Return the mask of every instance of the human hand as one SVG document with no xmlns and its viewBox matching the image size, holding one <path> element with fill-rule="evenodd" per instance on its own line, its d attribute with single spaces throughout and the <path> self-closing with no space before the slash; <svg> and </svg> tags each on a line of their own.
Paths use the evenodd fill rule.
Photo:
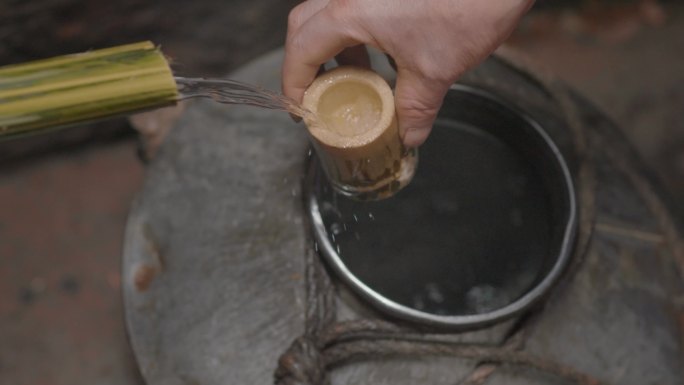
<svg viewBox="0 0 684 385">
<path fill-rule="evenodd" d="M 471 0 L 306 0 L 290 12 L 282 76 L 284 94 L 300 102 L 305 91 L 315 77 L 321 65 L 336 56 L 338 63 L 369 67 L 368 55 L 363 45 L 370 45 L 390 55 L 396 63 L 397 74 L 395 101 L 400 131 L 405 145 L 415 147 L 423 143 L 427 138 L 448 88 L 464 72 L 482 61 L 506 39 L 534 0 L 501 0 L 493 1 Z"/>
</svg>

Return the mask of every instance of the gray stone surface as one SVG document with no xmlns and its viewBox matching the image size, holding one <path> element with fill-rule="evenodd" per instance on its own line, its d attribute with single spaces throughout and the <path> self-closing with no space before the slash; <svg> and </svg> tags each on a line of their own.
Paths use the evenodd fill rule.
<svg viewBox="0 0 684 385">
<path fill-rule="evenodd" d="M 130 216 L 125 241 L 123 281 L 127 320 L 133 347 L 148 384 L 271 384 L 278 357 L 303 330 L 304 305 L 303 262 L 305 243 L 300 186 L 308 144 L 303 127 L 291 123 L 286 113 L 198 102 L 189 107 L 150 168 L 144 188 Z M 678 384 L 682 382 L 679 325 L 683 288 L 672 257 L 672 244 L 666 241 L 661 221 L 621 168 L 611 166 L 613 160 L 603 155 L 602 143 L 624 143 L 611 126 L 590 110 L 585 114 L 586 131 L 592 139 L 598 172 L 596 228 L 584 262 L 576 275 L 570 276 L 554 291 L 525 345 L 529 352 L 567 364 L 613 384 Z M 474 363 L 451 358 L 409 357 L 349 364 L 332 372 L 333 384 L 455 384 L 467 376 Z M 544 92 L 496 60 L 489 62 L 463 80 L 492 90 L 533 113 L 555 139 L 576 173 L 578 160 L 568 128 L 556 117 Z M 273 89 L 279 88 L 279 51 L 254 62 L 232 76 Z M 562 384 L 561 379 L 524 369 L 503 367 L 490 379 L 489 384 Z M 343 318 L 381 317 L 348 292 L 341 299 Z M 504 324 L 476 335 L 480 340 L 496 341 L 508 326 Z M 470 338 L 445 334 L 444 338 Z"/>
<path fill-rule="evenodd" d="M 129 329 L 143 375 L 150 384 L 222 384 L 249 374 L 250 381 L 238 381 L 234 383 L 269 383 L 279 355 L 290 343 L 293 336 L 303 331 L 303 288 L 302 284 L 304 237 L 301 217 L 299 185 L 308 143 L 303 126 L 295 126 L 286 113 L 215 104 L 207 101 L 196 101 L 170 134 L 156 161 L 150 168 L 143 192 L 137 201 L 127 226 L 123 277 Z M 151 266 L 155 273 L 145 289 L 135 283 L 145 266 Z M 277 71 L 249 79 L 272 87 L 277 78 Z"/>
</svg>

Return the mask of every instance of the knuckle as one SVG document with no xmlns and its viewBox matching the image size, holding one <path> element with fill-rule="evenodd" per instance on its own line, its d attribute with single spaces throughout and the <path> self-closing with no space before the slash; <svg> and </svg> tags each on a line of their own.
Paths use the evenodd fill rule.
<svg viewBox="0 0 684 385">
<path fill-rule="evenodd" d="M 342 10 L 349 9 L 353 2 L 353 0 L 334 0 L 329 3 L 329 5 L 333 8 L 341 11 Z"/>
<path fill-rule="evenodd" d="M 288 31 L 292 31 L 298 29 L 302 25 L 304 21 L 304 17 L 303 6 L 306 3 L 302 3 L 292 9 L 288 15 Z"/>
<path fill-rule="evenodd" d="M 431 83 L 440 83 L 451 82 L 453 75 L 447 70 L 448 66 L 444 65 L 444 61 L 431 55 L 421 55 L 416 61 L 416 72 L 420 74 L 424 78 Z"/>
<path fill-rule="evenodd" d="M 406 96 L 397 96 L 396 103 L 397 108 L 405 118 L 414 119 L 423 119 L 433 117 L 438 113 L 440 106 L 439 104 L 435 104 L 421 98 Z"/>
<path fill-rule="evenodd" d="M 287 37 L 285 49 L 286 53 L 291 53 L 293 54 L 305 50 L 306 43 L 304 41 L 304 37 L 300 34 L 294 33 Z"/>
<path fill-rule="evenodd" d="M 328 7 L 331 17 L 337 20 L 347 20 L 349 16 L 353 14 L 353 11 L 356 7 L 355 0 L 336 0 L 329 3 Z"/>
</svg>

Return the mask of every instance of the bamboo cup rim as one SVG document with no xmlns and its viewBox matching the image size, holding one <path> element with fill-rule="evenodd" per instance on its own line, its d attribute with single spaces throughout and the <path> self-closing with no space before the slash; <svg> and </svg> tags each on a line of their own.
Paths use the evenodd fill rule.
<svg viewBox="0 0 684 385">
<path fill-rule="evenodd" d="M 304 95 L 302 105 L 314 113 L 318 120 L 314 121 L 309 118 L 306 123 L 312 136 L 321 142 L 329 146 L 339 148 L 352 148 L 361 147 L 376 140 L 395 122 L 395 109 L 393 93 L 386 81 L 373 71 L 357 67 L 341 66 L 326 72 L 315 79 Z M 354 86 L 366 96 L 379 102 L 379 118 L 372 126 L 363 131 L 353 133 L 347 132 L 343 134 L 331 127 L 326 116 L 327 111 L 322 111 L 327 98 L 334 97 L 335 92 L 344 92 L 345 86 Z"/>
</svg>

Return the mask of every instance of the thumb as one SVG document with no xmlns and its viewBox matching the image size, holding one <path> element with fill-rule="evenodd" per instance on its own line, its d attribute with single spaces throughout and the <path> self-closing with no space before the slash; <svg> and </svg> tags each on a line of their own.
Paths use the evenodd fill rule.
<svg viewBox="0 0 684 385">
<path fill-rule="evenodd" d="M 400 135 L 406 147 L 419 147 L 427 138 L 450 84 L 427 78 L 409 70 L 399 68 L 395 91 L 395 105 L 398 119 Z"/>
</svg>

